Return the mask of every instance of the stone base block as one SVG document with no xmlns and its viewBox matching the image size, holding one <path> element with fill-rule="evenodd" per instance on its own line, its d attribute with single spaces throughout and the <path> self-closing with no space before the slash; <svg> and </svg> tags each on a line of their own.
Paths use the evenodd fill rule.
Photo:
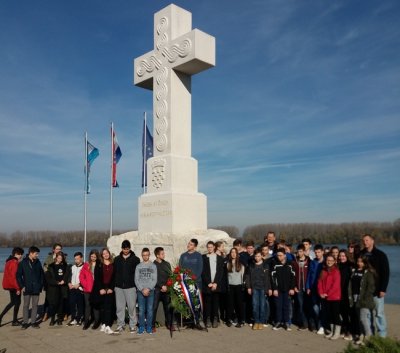
<svg viewBox="0 0 400 353">
<path fill-rule="evenodd" d="M 154 259 L 154 249 L 159 246 L 164 248 L 166 255 L 166 260 L 170 262 L 173 267 L 178 263 L 180 255 L 187 250 L 186 246 L 190 239 L 195 238 L 199 241 L 198 251 L 202 253 L 206 253 L 206 243 L 209 241 L 223 241 L 228 249 L 231 249 L 234 238 L 230 238 L 227 233 L 219 230 L 209 229 L 208 230 L 184 234 L 184 233 L 175 234 L 167 233 L 140 233 L 137 231 L 133 231 L 118 235 L 115 235 L 108 239 L 107 245 L 112 254 L 116 255 L 120 254 L 122 241 L 126 239 L 131 242 L 132 249 L 139 258 L 141 258 L 141 252 L 142 248 L 147 247 L 149 248 L 153 259 Z"/>
<path fill-rule="evenodd" d="M 207 229 L 207 200 L 205 195 L 201 193 L 180 193 L 164 192 L 166 193 L 144 194 L 139 197 L 139 208 L 138 227 L 140 233 L 160 233 L 177 234 L 187 232 L 197 232 Z"/>
</svg>

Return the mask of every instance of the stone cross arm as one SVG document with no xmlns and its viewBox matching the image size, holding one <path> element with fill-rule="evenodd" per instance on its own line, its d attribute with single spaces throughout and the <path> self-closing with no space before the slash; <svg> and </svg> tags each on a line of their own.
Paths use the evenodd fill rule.
<svg viewBox="0 0 400 353">
<path fill-rule="evenodd" d="M 166 45 L 160 48 L 147 53 L 139 57 L 134 60 L 134 84 L 143 88 L 153 90 L 153 79 L 157 70 L 164 66 L 170 67 L 170 68 L 187 75 L 193 75 L 209 68 L 215 66 L 215 38 L 197 29 L 195 29 L 173 40 Z"/>
</svg>

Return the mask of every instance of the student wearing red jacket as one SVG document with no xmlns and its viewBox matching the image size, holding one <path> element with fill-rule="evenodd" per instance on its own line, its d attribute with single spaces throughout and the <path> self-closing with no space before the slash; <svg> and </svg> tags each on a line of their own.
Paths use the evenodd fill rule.
<svg viewBox="0 0 400 353">
<path fill-rule="evenodd" d="M 2 284 L 4 289 L 9 291 L 10 298 L 10 302 L 4 309 L 0 315 L 0 325 L 1 327 L 1 322 L 6 313 L 13 307 L 14 307 L 12 326 L 21 326 L 17 318 L 19 309 L 21 302 L 21 289 L 18 284 L 16 276 L 18 265 L 23 255 L 24 251 L 21 247 L 15 247 L 12 252 L 10 256 L 7 260 L 5 265 Z"/>
<path fill-rule="evenodd" d="M 337 267 L 335 259 L 332 254 L 328 254 L 325 261 L 325 264 L 321 272 L 318 282 L 318 293 L 322 300 L 324 305 L 327 322 L 330 326 L 331 332 L 324 337 L 334 340 L 340 338 L 341 324 L 340 310 L 341 290 L 341 278 L 339 269 Z"/>
</svg>

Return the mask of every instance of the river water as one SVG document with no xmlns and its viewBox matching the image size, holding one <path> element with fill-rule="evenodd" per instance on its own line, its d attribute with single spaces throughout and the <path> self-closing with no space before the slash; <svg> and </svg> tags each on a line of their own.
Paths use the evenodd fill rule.
<svg viewBox="0 0 400 353">
<path fill-rule="evenodd" d="M 383 251 L 387 254 L 389 260 L 390 268 L 390 278 L 388 290 L 385 299 L 385 303 L 400 304 L 400 246 L 385 246 L 383 245 L 378 248 Z M 0 272 L 3 272 L 5 262 L 9 255 L 11 254 L 12 248 L 0 248 Z M 83 247 L 64 247 L 64 252 L 68 255 L 67 259 L 69 263 L 73 263 L 73 257 L 74 253 L 80 251 L 83 253 Z M 53 250 L 49 247 L 42 247 L 40 253 L 39 257 L 42 263 L 47 256 Z M 102 246 L 93 246 L 95 247 L 88 246 L 86 252 L 88 254 L 92 248 L 96 249 L 101 250 Z M 24 250 L 27 252 L 27 249 Z"/>
</svg>

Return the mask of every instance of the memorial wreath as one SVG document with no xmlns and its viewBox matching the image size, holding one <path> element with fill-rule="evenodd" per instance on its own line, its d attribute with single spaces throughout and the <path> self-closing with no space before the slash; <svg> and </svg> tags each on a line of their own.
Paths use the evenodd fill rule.
<svg viewBox="0 0 400 353">
<path fill-rule="evenodd" d="M 167 286 L 171 301 L 171 306 L 173 307 L 174 311 L 180 314 L 185 318 L 193 317 L 196 322 L 199 318 L 202 308 L 202 301 L 201 294 L 196 284 L 196 277 L 191 270 L 182 268 L 178 265 L 172 272 L 167 281 Z"/>
</svg>

